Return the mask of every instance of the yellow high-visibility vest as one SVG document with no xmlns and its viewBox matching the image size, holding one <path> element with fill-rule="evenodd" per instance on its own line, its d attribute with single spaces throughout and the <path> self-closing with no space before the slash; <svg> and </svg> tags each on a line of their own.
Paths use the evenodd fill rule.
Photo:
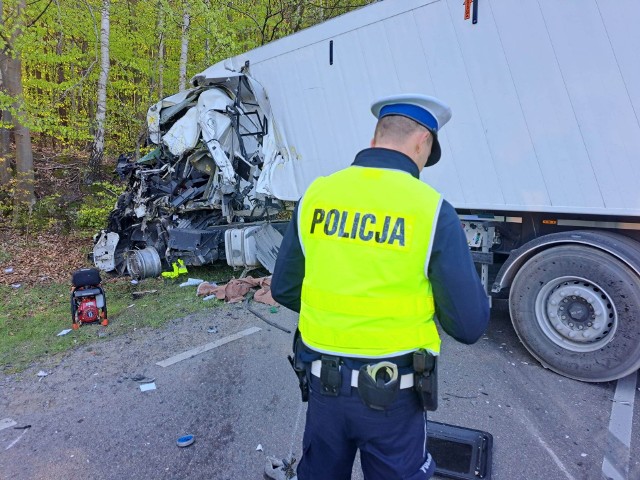
<svg viewBox="0 0 640 480">
<path fill-rule="evenodd" d="M 352 166 L 328 176 L 316 179 L 310 186 L 299 204 L 298 219 L 299 236 L 305 256 L 305 275 L 302 287 L 299 326 L 303 341 L 314 350 L 348 356 L 382 358 L 425 348 L 437 355 L 440 350 L 440 340 L 434 321 L 434 305 L 431 286 L 426 274 L 435 226 L 441 203 L 441 195 L 431 187 L 405 172 L 389 169 Z"/>
</svg>

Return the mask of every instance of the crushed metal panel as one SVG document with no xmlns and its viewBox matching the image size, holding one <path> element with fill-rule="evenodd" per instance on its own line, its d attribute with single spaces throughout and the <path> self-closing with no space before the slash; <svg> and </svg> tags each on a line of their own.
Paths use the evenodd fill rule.
<svg viewBox="0 0 640 480">
<path fill-rule="evenodd" d="M 107 232 L 120 235 L 116 246 L 110 245 L 111 259 L 97 266 L 124 273 L 126 252 L 140 251 L 153 246 L 165 266 L 180 258 L 188 265 L 200 265 L 214 262 L 224 257 L 224 229 L 265 221 L 284 208 L 283 203 L 269 194 L 268 184 L 270 173 L 264 174 L 265 163 L 277 163 L 287 151 L 281 148 L 282 143 L 272 117 L 266 94 L 257 82 L 250 81 L 244 73 L 230 73 L 217 79 L 207 79 L 197 87 L 166 98 L 152 106 L 148 113 L 150 140 L 159 146 L 139 161 L 124 157 L 118 165 L 118 174 L 129 181 L 128 189 L 119 197 L 116 208 L 110 214 Z M 273 263 L 276 255 L 268 253 L 280 239 L 272 240 L 262 247 L 263 261 L 268 265 Z"/>
<path fill-rule="evenodd" d="M 188 151 L 192 150 L 197 144 L 200 134 L 200 125 L 197 120 L 198 116 L 197 108 L 193 107 L 187 111 L 185 115 L 176 122 L 162 138 L 164 144 L 168 147 L 170 152 L 175 156 L 179 156 Z"/>
<path fill-rule="evenodd" d="M 172 228 L 169 233 L 169 240 L 168 244 L 169 248 L 179 253 L 180 258 L 184 260 L 187 265 L 201 265 L 213 262 L 220 258 L 219 249 L 224 237 L 224 229 L 216 228 L 218 229 L 205 230 L 185 228 Z"/>
<path fill-rule="evenodd" d="M 120 238 L 118 234 L 114 232 L 107 232 L 103 230 L 100 235 L 94 246 L 93 253 L 93 260 L 95 264 L 100 270 L 107 271 L 115 270 L 116 266 L 115 254 L 116 248 Z"/>
<path fill-rule="evenodd" d="M 283 235 L 270 224 L 265 224 L 253 234 L 256 242 L 257 253 L 257 257 L 261 264 L 271 273 L 273 273 L 278 253 L 283 237 Z"/>
</svg>

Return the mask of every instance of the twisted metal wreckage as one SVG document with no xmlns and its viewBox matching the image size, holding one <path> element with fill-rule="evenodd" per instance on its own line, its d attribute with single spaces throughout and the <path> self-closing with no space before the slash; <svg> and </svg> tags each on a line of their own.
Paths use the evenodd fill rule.
<svg viewBox="0 0 640 480">
<path fill-rule="evenodd" d="M 270 224 L 270 219 L 285 208 L 284 203 L 273 196 L 269 184 L 269 177 L 273 169 L 291 154 L 274 124 L 268 100 L 263 88 L 247 74 L 246 68 L 239 72 L 221 72 L 221 76 L 197 76 L 192 80 L 194 87 L 162 100 L 150 108 L 147 115 L 150 141 L 158 147 L 135 162 L 121 155 L 116 170 L 122 180 L 128 178 L 128 188 L 119 197 L 115 207 L 109 216 L 107 228 L 94 236 L 93 258 L 95 265 L 102 270 L 141 278 L 159 275 L 163 266 L 180 259 L 187 265 L 200 266 L 226 257 L 231 266 L 250 268 L 262 264 L 272 271 L 281 237 L 282 223 Z"/>
</svg>

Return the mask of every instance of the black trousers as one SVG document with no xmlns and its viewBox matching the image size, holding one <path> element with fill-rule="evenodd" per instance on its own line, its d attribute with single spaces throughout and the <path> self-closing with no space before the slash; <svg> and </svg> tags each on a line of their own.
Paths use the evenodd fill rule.
<svg viewBox="0 0 640 480">
<path fill-rule="evenodd" d="M 351 370 L 343 366 L 341 370 L 342 386 L 339 397 L 322 396 L 319 379 L 311 374 L 311 391 L 308 405 L 307 418 L 303 442 L 303 453 L 297 472 L 299 480 L 350 480 L 356 452 L 359 448 L 363 472 L 366 480 L 425 480 L 431 477 L 435 470 L 435 463 L 426 449 L 426 414 L 419 403 L 417 395 L 412 388 L 400 390 L 394 403 L 385 411 L 374 410 L 366 406 L 359 397 L 357 388 L 351 387 Z"/>
</svg>

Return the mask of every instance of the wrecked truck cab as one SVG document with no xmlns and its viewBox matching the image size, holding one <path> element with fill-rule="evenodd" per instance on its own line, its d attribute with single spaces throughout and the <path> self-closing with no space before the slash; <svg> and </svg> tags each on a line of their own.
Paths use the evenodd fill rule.
<svg viewBox="0 0 640 480">
<path fill-rule="evenodd" d="M 95 235 L 93 257 L 95 265 L 102 270 L 139 278 L 156 276 L 178 258 L 187 265 L 196 266 L 212 263 L 226 257 L 230 266 L 250 268 L 265 264 L 272 269 L 269 252 L 278 246 L 285 223 L 277 223 L 265 234 L 263 225 L 285 209 L 284 203 L 274 197 L 269 186 L 271 170 L 288 156 L 288 147 L 277 131 L 266 96 L 259 84 L 244 71 L 240 73 L 226 71 L 223 66 L 215 66 L 202 73 L 214 72 L 214 75 L 200 75 L 192 79 L 193 88 L 168 97 L 151 106 L 147 115 L 150 143 L 157 147 L 137 161 L 121 156 L 115 171 L 129 184 L 109 216 L 107 228 Z M 225 252 L 225 233 L 230 229 L 243 229 L 256 226 L 243 234 L 227 235 L 227 246 Z"/>
</svg>

